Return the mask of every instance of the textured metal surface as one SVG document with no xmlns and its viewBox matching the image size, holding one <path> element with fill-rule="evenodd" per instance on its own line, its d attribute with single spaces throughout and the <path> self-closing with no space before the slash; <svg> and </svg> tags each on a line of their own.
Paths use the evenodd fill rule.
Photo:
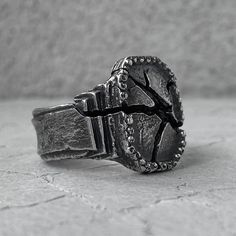
<svg viewBox="0 0 236 236">
<path fill-rule="evenodd" d="M 131 169 L 141 172 L 147 173 L 172 169 L 178 162 L 184 150 L 185 144 L 185 136 L 184 131 L 179 128 L 183 123 L 183 111 L 175 76 L 166 65 L 161 60 L 156 57 L 127 57 L 120 60 L 113 66 L 111 76 L 105 84 L 99 85 L 89 92 L 83 93 L 75 97 L 73 104 L 68 104 L 50 108 L 45 108 L 35 109 L 33 113 L 34 118 L 33 123 L 36 129 L 38 140 L 38 152 L 44 160 L 55 160 L 69 158 L 104 158 L 116 161 Z"/>
</svg>

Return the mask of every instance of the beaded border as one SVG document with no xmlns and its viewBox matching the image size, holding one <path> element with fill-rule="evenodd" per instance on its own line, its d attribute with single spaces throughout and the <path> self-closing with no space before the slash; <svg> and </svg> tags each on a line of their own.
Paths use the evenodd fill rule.
<svg viewBox="0 0 236 236">
<path fill-rule="evenodd" d="M 161 61 L 158 57 L 152 56 L 128 56 L 130 57 L 123 58 L 116 62 L 112 69 L 112 73 L 113 73 L 118 70 L 122 69 L 126 69 L 127 70 L 131 67 L 136 64 L 140 64 L 144 63 L 151 64 L 155 64 L 161 67 L 161 69 L 167 73 L 170 79 L 174 82 L 177 80 L 174 74 L 171 70 L 167 65 L 167 64 Z"/>
<path fill-rule="evenodd" d="M 126 140 L 128 144 L 128 148 L 127 148 L 126 152 L 129 156 L 134 162 L 135 166 L 135 169 L 139 171 L 144 173 L 159 172 L 167 170 L 170 170 L 176 166 L 182 155 L 184 151 L 184 147 L 186 146 L 186 142 L 185 139 L 186 135 L 184 131 L 182 129 L 178 128 L 177 127 L 177 132 L 181 134 L 182 139 L 179 147 L 174 155 L 173 160 L 169 161 L 161 162 L 156 162 L 146 161 L 141 155 L 135 148 L 132 144 L 135 141 L 133 136 L 132 135 L 134 131 L 133 126 L 132 128 L 133 120 L 132 114 L 127 115 L 125 113 Z M 133 169 L 133 166 L 129 168 Z"/>
<path fill-rule="evenodd" d="M 180 159 L 186 145 L 185 137 L 187 137 L 183 129 L 177 128 L 176 132 L 180 133 L 182 138 L 180 147 L 179 147 L 174 155 L 173 160 L 169 161 L 161 162 L 153 162 L 147 161 L 141 157 L 141 155 L 135 148 L 132 144 L 135 140 L 132 134 L 134 130 L 132 126 L 133 120 L 132 114 L 125 114 L 126 140 L 128 144 L 128 148 L 127 148 L 126 152 L 132 160 L 136 166 L 129 166 L 130 169 L 134 169 L 144 173 L 160 172 L 163 171 L 170 170 L 176 166 Z M 132 66 L 136 64 L 144 63 L 157 64 L 165 71 L 173 82 L 177 80 L 173 72 L 168 68 L 166 64 L 156 57 L 147 56 L 145 57 L 127 57 L 118 61 L 113 67 L 112 72 L 118 71 L 117 77 L 118 79 L 118 86 L 120 89 L 120 98 L 122 102 L 128 99 L 128 94 L 126 91 L 127 87 L 126 83 L 128 79 L 128 69 Z M 180 90 L 176 89 L 176 93 L 179 97 L 178 101 L 180 105 L 180 109 L 183 114 L 182 102 L 179 95 L 179 91 Z"/>
</svg>

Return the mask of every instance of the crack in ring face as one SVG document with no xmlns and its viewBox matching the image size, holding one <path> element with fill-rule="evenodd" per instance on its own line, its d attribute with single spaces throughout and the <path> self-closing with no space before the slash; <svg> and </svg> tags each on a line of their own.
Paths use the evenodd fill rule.
<svg viewBox="0 0 236 236">
<path fill-rule="evenodd" d="M 129 168 L 143 172 L 147 172 L 160 171 L 173 168 L 179 160 L 184 150 L 185 144 L 185 135 L 179 127 L 183 125 L 183 111 L 181 102 L 176 84 L 176 79 L 168 67 L 156 57 L 128 57 L 118 61 L 113 67 L 110 79 L 102 85 L 98 86 L 89 92 L 75 97 L 76 107 L 83 116 L 94 117 L 102 116 L 100 117 L 112 116 L 113 122 L 107 130 L 111 135 L 114 142 L 114 147 L 112 155 L 116 152 L 116 160 Z M 105 140 L 107 143 L 111 140 Z"/>
</svg>

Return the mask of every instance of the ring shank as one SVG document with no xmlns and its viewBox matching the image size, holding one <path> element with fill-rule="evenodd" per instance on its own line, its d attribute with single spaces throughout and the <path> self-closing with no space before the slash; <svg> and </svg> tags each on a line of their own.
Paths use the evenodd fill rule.
<svg viewBox="0 0 236 236">
<path fill-rule="evenodd" d="M 37 133 L 38 145 L 38 154 L 44 159 L 49 161 L 54 160 L 77 158 L 83 158 L 96 156 L 105 154 L 104 146 L 102 141 L 104 141 L 103 129 L 102 122 L 99 123 L 99 118 L 92 118 L 81 115 L 72 103 L 48 108 L 38 108 L 33 111 L 33 115 L 34 117 L 32 121 Z"/>
</svg>

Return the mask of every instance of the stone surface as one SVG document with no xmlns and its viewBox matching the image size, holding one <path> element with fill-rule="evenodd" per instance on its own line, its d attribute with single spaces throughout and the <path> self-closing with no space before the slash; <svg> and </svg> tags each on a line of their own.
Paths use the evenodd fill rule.
<svg viewBox="0 0 236 236">
<path fill-rule="evenodd" d="M 180 165 L 170 172 L 148 175 L 142 175 L 131 171 L 116 163 L 106 161 L 84 160 L 71 160 L 49 163 L 43 162 L 36 153 L 36 137 L 34 129 L 30 122 L 31 116 L 31 110 L 35 107 L 60 104 L 64 102 L 56 100 L 8 101 L 0 103 L 0 235 L 102 235 L 224 235 L 236 235 L 236 173 L 235 169 L 236 161 L 235 155 L 236 129 L 236 100 L 223 99 L 219 100 L 200 100 L 186 99 L 184 103 L 186 120 L 185 125 L 188 145 Z"/>
<path fill-rule="evenodd" d="M 236 85 L 235 75 L 236 71 L 236 42 L 235 38 L 236 32 L 236 0 L 230 0 L 203 0 L 179 0 L 171 1 L 151 0 L 147 1 L 141 0 L 112 1 L 108 0 L 79 0 L 56 1 L 50 0 L 0 0 L 0 97 L 9 98 L 23 96 L 55 96 L 66 95 L 71 96 L 91 88 L 100 82 L 104 82 L 108 77 L 113 63 L 120 58 L 130 55 L 151 55 L 158 56 L 165 61 L 182 81 L 180 84 L 184 93 L 195 95 L 235 95 Z"/>
</svg>

